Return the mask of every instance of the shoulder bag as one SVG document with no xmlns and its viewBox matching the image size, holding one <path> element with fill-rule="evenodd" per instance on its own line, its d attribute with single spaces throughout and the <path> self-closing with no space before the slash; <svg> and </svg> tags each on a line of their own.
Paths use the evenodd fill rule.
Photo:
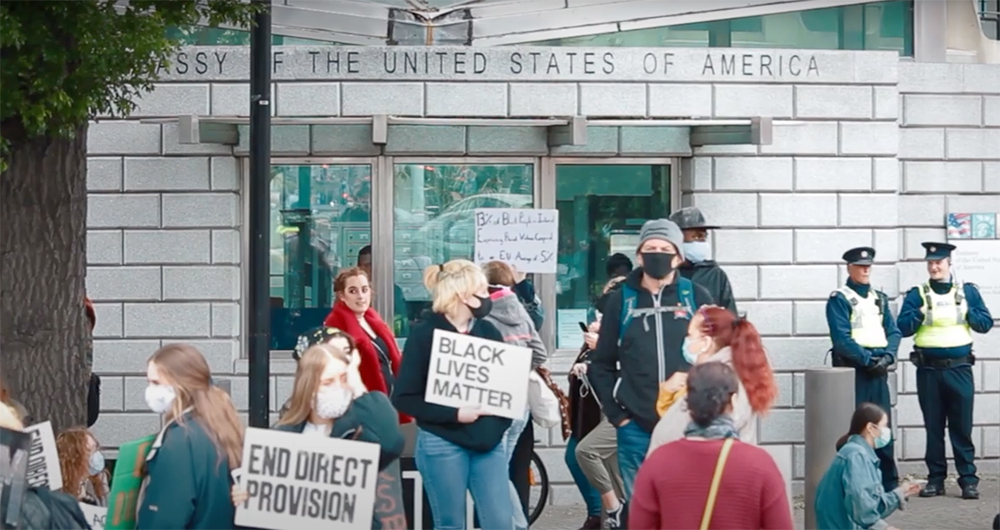
<svg viewBox="0 0 1000 530">
<path fill-rule="evenodd" d="M 723 472 L 731 449 L 734 443 L 734 438 L 727 438 L 724 442 L 721 449 L 715 469 L 708 496 L 704 510 L 700 526 L 700 530 L 708 530 L 709 528 Z"/>
</svg>

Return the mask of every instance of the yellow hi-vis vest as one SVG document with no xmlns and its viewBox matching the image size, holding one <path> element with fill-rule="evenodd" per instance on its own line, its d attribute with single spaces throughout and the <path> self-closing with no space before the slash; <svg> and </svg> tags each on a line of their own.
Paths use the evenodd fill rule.
<svg viewBox="0 0 1000 530">
<path fill-rule="evenodd" d="M 871 349 L 885 348 L 888 343 L 883 326 L 883 318 L 878 293 L 873 289 L 869 289 L 868 297 L 862 297 L 853 290 L 845 286 L 837 290 L 849 301 L 851 308 L 851 338 L 860 346 Z"/>
<path fill-rule="evenodd" d="M 914 337 L 914 342 L 917 347 L 924 348 L 948 348 L 968 345 L 973 343 L 971 331 L 966 319 L 968 311 L 968 305 L 964 295 L 964 284 L 960 283 L 953 284 L 951 291 L 942 295 L 935 293 L 928 282 L 919 287 L 924 309 L 924 321 Z"/>
</svg>

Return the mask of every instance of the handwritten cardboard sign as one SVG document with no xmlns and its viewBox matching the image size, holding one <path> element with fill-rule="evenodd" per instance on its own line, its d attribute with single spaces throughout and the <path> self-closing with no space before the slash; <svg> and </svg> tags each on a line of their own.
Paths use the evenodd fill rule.
<svg viewBox="0 0 1000 530">
<path fill-rule="evenodd" d="M 236 509 L 235 524 L 239 526 L 277 530 L 300 530 L 305 528 L 344 529 L 369 528 L 373 519 L 378 477 L 379 448 L 377 444 L 332 438 L 304 436 L 300 434 L 248 427 L 245 434 L 242 464 L 243 475 L 240 483 L 250 497 Z"/>
<path fill-rule="evenodd" d="M 62 488 L 63 482 L 56 444 L 51 422 L 47 421 L 42 423 L 33 425 L 25 429 L 25 432 L 31 433 L 32 437 L 27 474 L 27 482 L 32 487 L 46 487 L 51 490 L 57 490 Z"/>
<path fill-rule="evenodd" d="M 426 402 L 457 408 L 467 406 L 479 407 L 488 414 L 514 419 L 523 417 L 526 405 L 531 356 L 530 349 L 442 330 L 435 330 L 425 395 Z"/>
<path fill-rule="evenodd" d="M 400 464 L 397 459 L 378 474 L 377 495 L 374 511 L 373 529 L 384 530 L 408 530 L 408 526 L 403 495 L 403 489 Z"/>
<path fill-rule="evenodd" d="M 105 530 L 131 530 L 137 527 L 137 504 L 142 482 L 146 474 L 146 459 L 157 436 L 154 434 L 119 446 L 119 453 L 112 478 L 109 496 L 108 516 L 105 520 Z"/>
<path fill-rule="evenodd" d="M 475 209 L 475 263 L 482 264 L 496 260 L 507 263 L 526 273 L 557 273 L 558 235 L 558 211 L 539 209 L 497 209 Z"/>
<path fill-rule="evenodd" d="M 105 522 L 108 511 L 108 507 L 101 507 L 80 502 L 79 504 L 80 508 L 92 530 L 105 530 Z"/>
</svg>

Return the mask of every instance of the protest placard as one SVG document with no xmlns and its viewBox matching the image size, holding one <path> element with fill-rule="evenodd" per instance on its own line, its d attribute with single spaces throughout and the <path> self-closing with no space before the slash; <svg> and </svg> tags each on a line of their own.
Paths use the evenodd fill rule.
<svg viewBox="0 0 1000 530">
<path fill-rule="evenodd" d="M 119 454 L 114 469 L 109 496 L 108 516 L 105 520 L 105 530 L 131 530 L 136 528 L 136 521 L 138 497 L 143 479 L 146 473 L 146 459 L 157 436 L 150 435 L 141 439 L 123 444 L 119 448 Z"/>
<path fill-rule="evenodd" d="M 237 526 L 279 530 L 300 530 L 309 528 L 336 529 L 369 528 L 372 522 L 376 495 L 380 448 L 377 444 L 335 438 L 304 436 L 300 434 L 248 427 L 244 440 L 242 487 L 250 497 L 237 507 L 235 521 Z"/>
<path fill-rule="evenodd" d="M 496 209 L 475 209 L 475 236 L 474 255 L 476 264 L 482 264 L 496 260 L 507 263 L 526 273 L 557 273 L 558 235 L 558 211 L 543 209 Z"/>
<path fill-rule="evenodd" d="M 32 487 L 46 487 L 51 490 L 57 490 L 62 488 L 63 482 L 56 444 L 51 422 L 48 421 L 25 428 L 25 432 L 30 433 L 32 438 L 27 475 L 28 484 Z"/>
<path fill-rule="evenodd" d="M 486 413 L 507 418 L 518 419 L 523 417 L 527 401 L 528 376 L 531 364 L 531 353 L 530 349 L 447 331 L 435 330 L 433 340 L 425 397 L 426 402 L 458 408 L 466 406 L 478 407 Z"/>
<path fill-rule="evenodd" d="M 83 514 L 92 530 L 105 530 L 105 522 L 108 511 L 108 507 L 101 507 L 80 502 L 79 506 Z"/>
</svg>

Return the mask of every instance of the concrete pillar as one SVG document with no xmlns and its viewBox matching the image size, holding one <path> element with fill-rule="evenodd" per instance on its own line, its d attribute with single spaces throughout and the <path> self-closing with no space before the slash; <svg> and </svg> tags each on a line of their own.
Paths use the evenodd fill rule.
<svg viewBox="0 0 1000 530">
<path fill-rule="evenodd" d="M 805 374 L 805 530 L 813 530 L 817 529 L 814 503 L 817 486 L 836 454 L 836 441 L 848 431 L 851 418 L 855 409 L 855 371 L 851 368 L 824 368 L 808 369 Z"/>
</svg>

